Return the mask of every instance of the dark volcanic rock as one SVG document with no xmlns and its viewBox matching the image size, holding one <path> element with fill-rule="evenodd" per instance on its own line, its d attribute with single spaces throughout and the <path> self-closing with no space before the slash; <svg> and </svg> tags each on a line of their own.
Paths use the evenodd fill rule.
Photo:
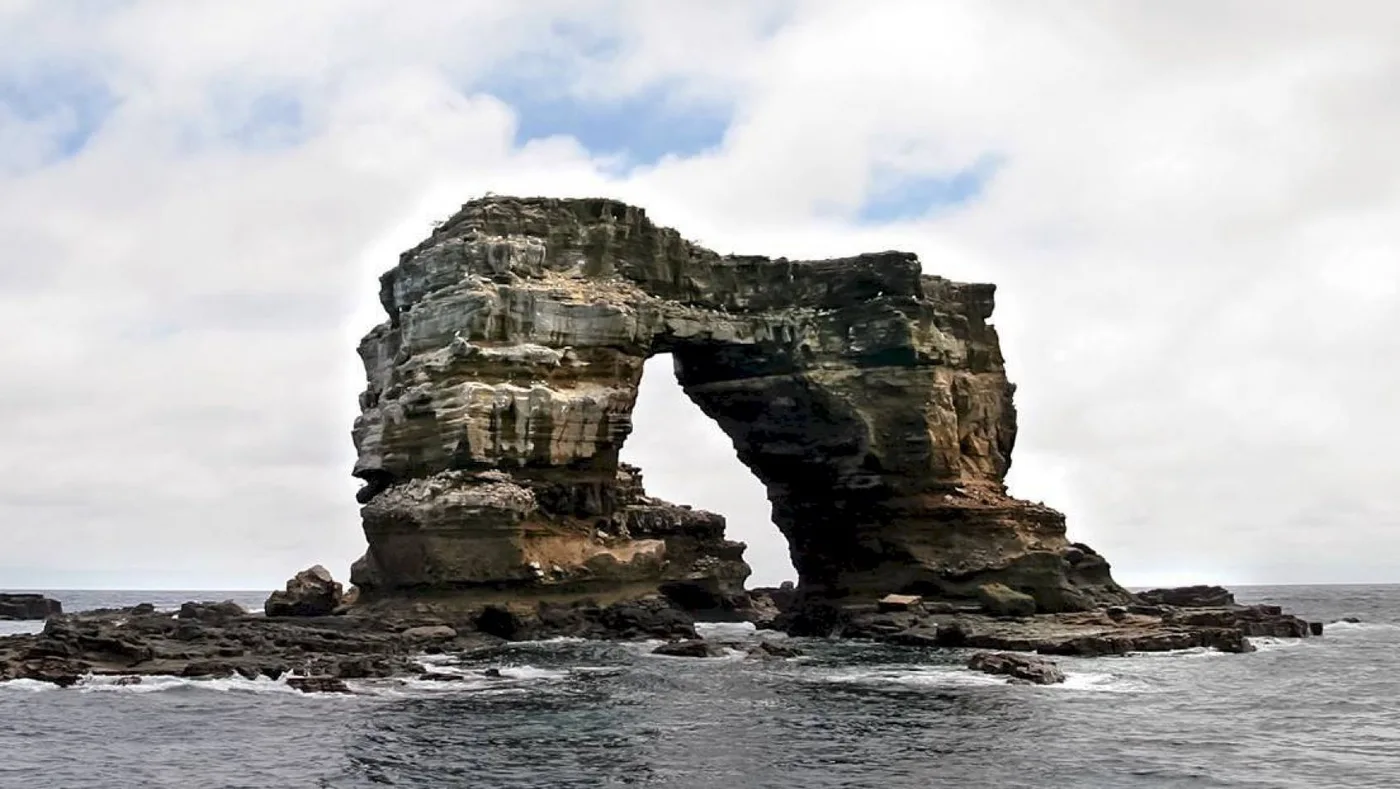
<svg viewBox="0 0 1400 789">
<path fill-rule="evenodd" d="M 272 616 L 310 617 L 331 615 L 340 605 L 343 595 L 342 585 L 335 581 L 327 569 L 317 565 L 300 572 L 287 582 L 285 590 L 273 592 L 265 602 L 265 615 Z"/>
<path fill-rule="evenodd" d="M 786 659 L 798 657 L 804 655 L 801 650 L 793 646 L 772 641 L 765 640 L 748 650 L 748 654 L 753 657 Z"/>
<path fill-rule="evenodd" d="M 940 639 L 941 629 L 936 627 L 931 628 L 921 627 L 912 627 L 897 632 L 877 635 L 876 639 L 886 643 L 902 646 L 935 647 L 949 646 L 948 639 Z"/>
<path fill-rule="evenodd" d="M 39 594 L 21 593 L 0 593 L 0 620 L 40 620 L 62 613 L 62 607 L 59 601 L 47 598 Z"/>
<path fill-rule="evenodd" d="M 653 654 L 675 657 L 705 658 L 720 657 L 726 654 L 724 647 L 718 644 L 703 640 L 693 639 L 692 640 L 678 641 L 659 645 L 653 650 Z"/>
<path fill-rule="evenodd" d="M 1223 587 L 1217 586 L 1198 585 L 1186 587 L 1154 589 L 1140 593 L 1136 596 L 1143 602 L 1152 605 L 1167 605 L 1181 607 L 1217 607 L 1233 605 L 1235 601 L 1233 594 Z"/>
<path fill-rule="evenodd" d="M 1071 611 L 1132 600 L 1111 578 L 1103 557 L 1067 541 L 1061 513 L 1007 496 L 1004 480 L 1016 434 L 1015 409 L 991 315 L 994 287 L 925 276 L 915 255 L 893 251 L 816 262 L 718 255 L 652 223 L 642 209 L 609 200 L 489 197 L 467 203 L 381 278 L 381 301 L 389 318 L 359 345 L 368 380 L 354 434 L 367 553 L 351 572 L 366 601 L 435 591 L 467 597 L 509 590 L 515 599 L 663 594 L 681 607 L 717 618 L 773 618 L 745 604 L 743 545 L 725 540 L 722 517 L 647 497 L 637 469 L 619 463 L 646 358 L 669 353 L 686 394 L 731 437 L 740 458 L 767 486 L 775 523 L 788 538 L 804 596 L 875 600 L 892 593 L 967 600 L 984 584 L 1000 583 L 1031 596 L 1038 611 Z"/>
<path fill-rule="evenodd" d="M 1064 682 L 1066 677 L 1054 662 L 1046 659 L 1032 656 L 1008 653 L 982 652 L 972 655 L 967 664 L 970 669 L 996 675 L 1005 675 L 1034 684 L 1048 685 Z"/>
<path fill-rule="evenodd" d="M 304 677 L 290 677 L 286 680 L 288 686 L 305 693 L 351 693 L 350 688 L 339 678 L 327 676 L 306 676 Z"/>
<path fill-rule="evenodd" d="M 230 600 L 219 602 L 187 602 L 183 603 L 177 615 L 179 619 L 194 619 L 213 622 L 221 622 L 249 615 L 247 610 L 237 603 Z M 154 606 L 148 612 L 143 609 L 143 613 L 154 613 Z"/>
</svg>

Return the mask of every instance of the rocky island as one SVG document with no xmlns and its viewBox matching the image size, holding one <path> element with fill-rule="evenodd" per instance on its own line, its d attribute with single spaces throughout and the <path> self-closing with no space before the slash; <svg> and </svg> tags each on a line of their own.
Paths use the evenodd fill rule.
<svg viewBox="0 0 1400 789">
<path fill-rule="evenodd" d="M 74 681 L 85 672 L 277 675 L 290 671 L 332 679 L 410 672 L 409 655 L 552 635 L 693 639 L 695 619 L 745 620 L 802 636 L 874 638 L 902 644 L 1088 655 L 1207 646 L 1240 653 L 1253 635 L 1306 636 L 1321 630 L 1269 606 L 1238 606 L 1226 590 L 1135 595 L 1113 581 L 1108 562 L 1087 546 L 1069 541 L 1061 512 L 1010 496 L 1004 482 L 1016 440 L 1016 412 L 992 316 L 994 285 L 958 283 L 924 273 L 916 255 L 890 251 L 816 262 L 716 254 L 652 223 L 642 209 L 611 200 L 490 197 L 467 203 L 381 278 L 380 299 L 388 318 L 359 344 L 367 379 L 353 433 L 366 554 L 351 569 L 349 595 L 320 567 L 301 574 L 257 616 L 222 605 L 192 603 L 177 615 L 136 610 L 52 617 L 40 635 L 0 639 L 0 676 Z M 767 488 L 774 522 L 787 538 L 799 581 L 791 589 L 745 590 L 744 544 L 726 540 L 723 517 L 646 495 L 641 470 L 620 462 L 646 359 L 670 353 L 683 391 L 731 438 L 739 458 Z M 1005 659 L 978 660 L 1005 674 Z"/>
</svg>

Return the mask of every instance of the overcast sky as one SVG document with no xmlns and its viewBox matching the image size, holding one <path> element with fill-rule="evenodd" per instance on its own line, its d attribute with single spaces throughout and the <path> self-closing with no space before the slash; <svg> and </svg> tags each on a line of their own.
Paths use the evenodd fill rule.
<svg viewBox="0 0 1400 789">
<path fill-rule="evenodd" d="M 717 251 L 819 258 L 893 248 L 918 252 L 928 273 L 999 284 L 997 323 L 1022 414 L 1011 491 L 1065 510 L 1072 534 L 1109 556 L 1121 582 L 1400 582 L 1400 47 L 1400 2 L 1121 0 L 607 1 L 203 0 L 0 0 L 0 587 L 269 588 L 314 561 L 342 576 L 362 549 L 349 434 L 362 377 L 353 346 L 380 317 L 375 277 L 460 203 L 485 192 L 620 197 Z M 649 363 L 627 456 L 644 467 L 651 493 L 726 514 L 734 537 L 750 542 L 756 582 L 775 583 L 792 573 L 761 489 L 657 358 Z"/>
</svg>

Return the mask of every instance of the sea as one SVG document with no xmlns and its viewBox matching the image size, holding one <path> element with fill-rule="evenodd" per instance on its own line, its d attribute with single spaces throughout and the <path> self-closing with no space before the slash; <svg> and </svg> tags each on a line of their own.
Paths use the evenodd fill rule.
<svg viewBox="0 0 1400 789">
<path fill-rule="evenodd" d="M 1059 659 L 1069 681 L 1050 687 L 1018 686 L 962 668 L 966 653 L 794 638 L 806 656 L 794 660 L 686 659 L 650 655 L 653 644 L 556 640 L 516 644 L 464 661 L 450 655 L 423 656 L 424 665 L 464 676 L 461 682 L 375 680 L 353 683 L 357 696 L 303 695 L 276 681 L 152 679 L 131 687 L 93 680 L 67 690 L 29 681 L 0 682 L 0 787 L 7 789 L 222 789 L 412 787 L 555 789 L 614 786 L 825 789 L 829 787 L 1003 789 L 1218 787 L 1236 789 L 1400 787 L 1400 586 L 1279 586 L 1236 588 L 1240 601 L 1276 603 L 1307 619 L 1328 622 L 1324 637 L 1301 640 L 1254 639 L 1259 651 L 1238 656 L 1198 650 L 1092 659 Z M 149 602 L 172 610 L 185 599 L 234 599 L 257 609 L 265 592 L 53 592 L 68 611 Z M 779 637 L 733 624 L 704 627 L 712 639 Z M 0 623 L 9 632 L 36 628 L 39 623 Z"/>
</svg>

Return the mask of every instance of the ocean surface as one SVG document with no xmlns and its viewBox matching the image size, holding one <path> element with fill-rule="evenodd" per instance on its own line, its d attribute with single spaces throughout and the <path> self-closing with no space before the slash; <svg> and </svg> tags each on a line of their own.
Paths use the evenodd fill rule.
<svg viewBox="0 0 1400 789">
<path fill-rule="evenodd" d="M 1400 787 L 1400 586 L 1237 587 L 1241 602 L 1275 602 L 1310 620 L 1329 622 L 1324 637 L 1295 641 L 1255 639 L 1259 652 L 1238 656 L 1199 651 L 1060 661 L 1070 677 L 1064 686 L 1018 687 L 960 668 L 966 654 L 794 639 L 808 656 L 792 661 L 664 658 L 647 654 L 651 646 L 561 640 L 515 645 L 456 666 L 445 655 L 432 658 L 436 670 L 462 672 L 464 683 L 373 681 L 354 683 L 363 696 L 307 696 L 272 681 L 155 679 L 134 687 L 92 683 L 66 690 L 24 681 L 0 683 L 0 788 L 13 789 L 464 787 L 548 788 L 620 786 L 708 787 L 1055 788 L 1206 787 L 1255 788 Z M 184 599 L 235 599 L 258 609 L 265 592 L 57 592 L 67 610 L 150 602 L 173 608 Z M 753 638 L 752 629 L 727 624 L 706 628 L 714 635 Z M 11 633 L 36 623 L 2 623 Z M 1345 617 L 1359 617 L 1360 624 L 1332 624 Z"/>
</svg>

